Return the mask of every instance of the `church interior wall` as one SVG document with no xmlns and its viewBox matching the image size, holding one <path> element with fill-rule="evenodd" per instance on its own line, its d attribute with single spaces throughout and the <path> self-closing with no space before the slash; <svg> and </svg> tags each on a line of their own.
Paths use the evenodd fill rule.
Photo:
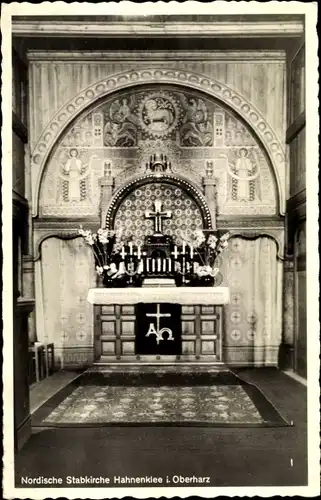
<svg viewBox="0 0 321 500">
<path fill-rule="evenodd" d="M 32 150 L 43 130 L 62 106 L 85 88 L 114 74 L 129 72 L 130 70 L 145 69 L 152 67 L 174 69 L 181 69 L 212 78 L 238 92 L 252 103 L 262 114 L 273 129 L 280 140 L 284 137 L 286 125 L 285 100 L 285 53 L 281 51 L 260 52 L 252 51 L 239 54 L 234 52 L 224 51 L 224 61 L 220 52 L 217 56 L 211 52 L 206 53 L 202 61 L 202 52 L 197 52 L 197 57 L 194 53 L 163 54 L 156 55 L 147 52 L 141 53 L 124 53 L 120 56 L 111 52 L 98 55 L 94 53 L 47 53 L 38 52 L 29 52 L 30 107 L 32 111 L 30 125 L 30 142 Z"/>
<path fill-rule="evenodd" d="M 265 235 L 270 232 L 277 239 L 281 248 L 283 239 L 282 219 L 279 215 L 279 193 L 270 159 L 250 126 L 226 105 L 194 89 L 165 84 L 137 86 L 108 96 L 85 111 L 68 126 L 55 145 L 43 173 L 39 199 L 39 222 L 34 218 L 35 234 L 56 235 L 64 230 L 76 230 L 80 223 L 93 224 L 99 214 L 100 180 L 111 173 L 114 180 L 114 190 L 134 176 L 143 172 L 151 154 L 166 154 L 175 171 L 203 189 L 203 179 L 212 174 L 217 182 L 217 215 L 221 225 L 227 225 L 240 234 L 238 250 L 226 257 L 228 264 L 224 271 L 234 284 L 232 294 L 236 301 L 225 312 L 225 356 L 231 364 L 276 365 L 281 337 L 281 310 L 282 264 L 278 257 L 277 244 Z M 49 340 L 56 342 L 58 360 L 62 365 L 89 364 L 93 357 L 92 344 L 93 327 L 88 313 L 75 321 L 69 311 L 81 309 L 83 297 L 80 287 L 90 288 L 93 284 L 92 265 L 79 245 L 79 239 L 59 240 L 53 238 L 41 244 L 41 256 L 36 265 L 36 295 L 38 331 L 49 332 Z M 112 73 L 137 66 L 137 62 L 77 62 L 45 61 L 32 54 L 30 58 L 30 114 L 33 118 L 33 144 L 59 108 L 70 98 L 86 86 Z M 260 55 L 250 61 L 217 62 L 213 61 L 184 63 L 193 71 L 201 71 L 236 87 L 237 92 L 244 92 L 273 124 L 276 133 L 281 138 L 284 131 L 284 106 L 279 106 L 284 97 L 284 63 L 282 54 L 277 55 L 276 60 L 260 62 Z M 168 116 L 171 126 L 166 134 L 148 125 L 148 104 L 155 105 L 160 99 L 168 106 Z M 58 307 L 52 308 L 40 297 L 43 293 L 43 282 L 49 279 L 52 268 L 51 251 L 55 254 L 57 285 L 53 297 Z M 275 301 L 266 305 L 268 312 L 258 303 L 254 304 L 255 286 L 260 288 L 259 297 L 266 297 L 265 284 L 272 274 L 276 277 L 273 286 Z M 144 203 L 135 191 L 135 206 L 125 208 L 116 221 L 126 218 L 127 233 L 138 227 L 129 228 L 128 223 L 140 218 L 136 211 L 144 212 L 144 206 L 137 207 L 137 203 Z M 64 275 L 69 270 L 61 267 L 71 254 L 79 260 L 79 270 L 73 290 L 69 290 L 71 278 Z M 67 179 L 65 168 L 70 169 L 73 160 L 83 178 L 75 193 Z M 243 161 L 245 170 L 252 173 L 253 180 L 246 183 L 237 180 L 237 167 Z M 186 212 L 176 216 L 181 226 L 178 231 L 186 231 Z M 252 272 L 256 280 L 239 290 L 240 284 Z M 267 261 L 263 271 L 255 273 L 255 261 Z M 241 240 L 249 231 L 255 241 Z M 280 112 L 273 117 L 269 113 L 278 106 Z M 197 227 L 197 213 L 190 225 Z M 46 322 L 56 328 L 43 329 Z M 85 283 L 79 284 L 77 280 L 81 274 Z M 177 67 L 177 61 L 171 61 L 169 67 Z M 63 310 L 70 301 L 68 311 Z M 275 324 L 270 323 L 274 315 Z M 51 317 L 53 310 L 56 318 Z"/>
</svg>

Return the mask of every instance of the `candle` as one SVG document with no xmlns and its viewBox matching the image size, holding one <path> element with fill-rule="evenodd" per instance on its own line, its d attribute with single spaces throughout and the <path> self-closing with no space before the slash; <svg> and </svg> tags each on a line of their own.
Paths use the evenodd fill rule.
<svg viewBox="0 0 321 500">
<path fill-rule="evenodd" d="M 161 260 L 162 259 L 158 258 L 158 272 L 162 271 L 161 270 Z"/>
<path fill-rule="evenodd" d="M 129 243 L 130 255 L 134 254 L 133 253 L 133 246 L 132 242 Z"/>
<path fill-rule="evenodd" d="M 182 253 L 185 254 L 185 243 L 183 240 Z"/>
<path fill-rule="evenodd" d="M 125 250 L 124 246 L 122 246 L 122 249 L 121 254 L 123 260 L 125 257 Z"/>
<path fill-rule="evenodd" d="M 141 255 L 141 250 L 140 245 L 138 245 L 138 249 L 137 254 L 138 259 L 140 259 Z"/>
<path fill-rule="evenodd" d="M 175 244 L 174 251 L 174 258 L 177 259 L 178 255 L 177 251 L 177 247 Z"/>
<path fill-rule="evenodd" d="M 163 272 L 166 272 L 166 259 L 163 259 Z"/>
<path fill-rule="evenodd" d="M 155 272 L 155 261 L 156 260 L 152 259 L 152 272 Z"/>
<path fill-rule="evenodd" d="M 146 271 L 149 272 L 149 262 L 150 258 L 147 258 L 146 261 Z"/>
<path fill-rule="evenodd" d="M 168 271 L 171 272 L 171 260 L 169 257 L 168 262 Z"/>
<path fill-rule="evenodd" d="M 190 249 L 190 258 L 193 259 L 193 247 L 191 244 Z"/>
</svg>

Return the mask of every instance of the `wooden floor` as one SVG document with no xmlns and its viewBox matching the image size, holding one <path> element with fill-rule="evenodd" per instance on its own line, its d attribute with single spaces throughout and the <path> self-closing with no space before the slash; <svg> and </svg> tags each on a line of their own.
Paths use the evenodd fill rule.
<svg viewBox="0 0 321 500">
<path fill-rule="evenodd" d="M 306 486 L 307 479 L 306 387 L 273 367 L 260 369 L 244 369 L 236 371 L 245 380 L 258 386 L 284 417 L 289 421 L 293 421 L 293 427 L 269 428 L 238 428 L 234 429 L 218 428 L 141 427 L 137 428 L 124 427 L 85 428 L 49 429 L 34 433 L 30 439 L 16 457 L 15 464 L 16 486 L 21 486 L 21 476 L 52 476 L 109 476 L 169 476 L 209 476 L 211 486 Z M 54 393 L 63 383 L 63 373 L 54 377 Z M 39 405 L 41 398 L 34 395 L 32 399 Z M 47 386 L 47 398 L 51 394 Z"/>
</svg>

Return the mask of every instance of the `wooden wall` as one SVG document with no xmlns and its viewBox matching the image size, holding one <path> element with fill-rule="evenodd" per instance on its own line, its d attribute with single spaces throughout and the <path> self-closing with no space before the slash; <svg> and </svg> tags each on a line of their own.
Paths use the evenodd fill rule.
<svg viewBox="0 0 321 500">
<path fill-rule="evenodd" d="M 286 366 L 295 370 L 300 375 L 306 378 L 307 368 L 307 355 L 306 294 L 306 166 L 305 125 L 306 121 L 305 112 L 305 47 L 302 41 L 293 47 L 293 52 L 289 55 L 287 63 L 288 71 L 288 120 L 286 136 L 289 152 L 290 164 L 287 209 L 287 257 L 288 263 L 287 270 L 292 276 L 285 277 L 285 283 L 291 284 L 285 290 L 285 304 L 292 313 L 288 318 L 285 328 L 289 332 L 285 340 L 291 355 L 287 357 Z M 292 336 L 289 334 L 292 330 Z"/>
<path fill-rule="evenodd" d="M 102 55 L 81 53 L 29 53 L 30 105 L 30 140 L 32 149 L 44 129 L 62 105 L 88 86 L 110 75 L 138 68 L 137 64 L 146 67 L 153 67 L 180 68 L 210 77 L 229 86 L 246 98 L 261 112 L 281 141 L 284 141 L 285 127 L 285 54 L 281 52 L 259 52 L 237 53 L 228 51 L 223 53 L 187 54 L 147 54 L 123 53 L 119 55 L 110 53 Z"/>
<path fill-rule="evenodd" d="M 13 49 L 12 67 L 13 71 L 13 103 L 12 116 L 13 120 L 12 141 L 13 162 L 12 166 L 13 188 L 12 194 L 13 204 L 13 218 L 12 222 L 13 236 L 12 242 L 13 266 L 13 308 L 14 378 L 14 426 L 15 448 L 19 449 L 28 438 L 31 432 L 29 409 L 29 397 L 28 374 L 29 363 L 28 354 L 28 317 L 33 308 L 34 300 L 24 297 L 23 270 L 23 260 L 28 251 L 28 202 L 26 198 L 25 179 L 25 145 L 28 141 L 26 106 L 27 70 L 24 62 Z M 5 168 L 11 168 L 7 164 Z"/>
</svg>

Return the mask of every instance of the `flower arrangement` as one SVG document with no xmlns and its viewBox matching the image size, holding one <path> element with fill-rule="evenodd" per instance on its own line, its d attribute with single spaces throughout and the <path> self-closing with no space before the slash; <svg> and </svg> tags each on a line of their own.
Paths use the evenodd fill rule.
<svg viewBox="0 0 321 500">
<path fill-rule="evenodd" d="M 113 276 L 120 273 L 115 264 L 121 261 L 120 253 L 121 247 L 121 243 L 120 243 L 122 234 L 120 231 L 116 231 L 99 228 L 95 234 L 90 230 L 85 230 L 81 227 L 78 232 L 83 237 L 85 241 L 91 248 L 94 255 L 97 275 L 102 275 L 106 271 Z"/>
<path fill-rule="evenodd" d="M 198 229 L 193 232 L 189 237 L 183 240 L 195 249 L 198 257 L 199 262 L 196 262 L 195 273 L 199 278 L 203 278 L 209 276 L 214 278 L 219 273 L 219 269 L 214 267 L 215 261 L 218 255 L 222 253 L 228 246 L 229 233 L 227 232 L 221 236 L 217 236 L 213 234 L 206 236 L 202 230 Z"/>
</svg>

